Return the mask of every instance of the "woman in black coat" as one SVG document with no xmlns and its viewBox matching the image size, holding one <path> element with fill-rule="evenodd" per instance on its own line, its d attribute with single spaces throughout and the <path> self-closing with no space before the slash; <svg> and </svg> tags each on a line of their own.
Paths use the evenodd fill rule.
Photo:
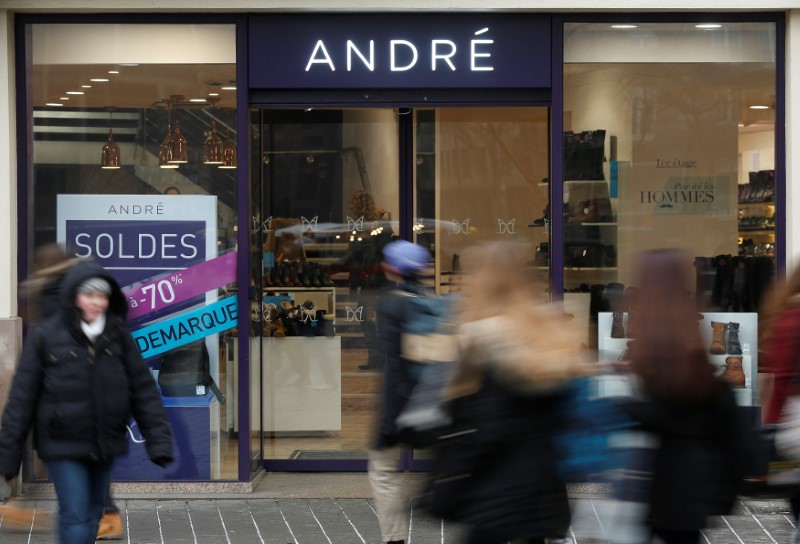
<svg viewBox="0 0 800 544">
<path fill-rule="evenodd" d="M 100 265 L 82 261 L 70 269 L 63 281 L 60 310 L 35 327 L 27 338 L 12 385 L 0 428 L 0 474 L 11 480 L 19 471 L 27 433 L 33 428 L 34 444 L 41 459 L 46 463 L 59 503 L 59 544 L 93 544 L 105 501 L 114 458 L 127 452 L 128 446 L 126 426 L 133 415 L 146 441 L 148 454 L 154 463 L 164 466 L 173 459 L 172 436 L 165 409 L 153 379 L 124 323 L 127 312 L 127 303 L 117 282 Z"/>
<path fill-rule="evenodd" d="M 635 278 L 640 289 L 640 298 L 633 317 L 637 334 L 629 349 L 630 366 L 640 385 L 642 396 L 623 405 L 632 417 L 657 439 L 658 446 L 651 455 L 652 482 L 650 486 L 646 522 L 652 533 L 668 544 L 694 544 L 700 542 L 700 533 L 709 516 L 728 514 L 733 504 L 744 472 L 744 452 L 734 394 L 726 382 L 716 376 L 698 327 L 697 313 L 688 288 L 691 263 L 687 255 L 675 250 L 652 250 L 639 255 Z"/>
<path fill-rule="evenodd" d="M 560 428 L 559 414 L 569 380 L 580 373 L 579 341 L 576 330 L 568 326 L 563 315 L 552 311 L 541 298 L 542 286 L 529 272 L 527 248 L 517 244 L 495 243 L 468 250 L 463 257 L 466 281 L 462 288 L 458 315 L 464 355 L 452 390 L 453 440 L 439 447 L 425 500 L 432 514 L 471 525 L 467 544 L 499 544 L 518 539 L 537 544 L 564 538 L 571 522 L 565 482 L 559 479 L 554 437 Z"/>
</svg>

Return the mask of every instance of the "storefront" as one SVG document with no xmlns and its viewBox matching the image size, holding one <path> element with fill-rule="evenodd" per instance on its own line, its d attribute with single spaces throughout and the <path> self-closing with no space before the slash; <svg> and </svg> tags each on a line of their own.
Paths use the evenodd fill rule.
<svg viewBox="0 0 800 544">
<path fill-rule="evenodd" d="M 757 308 L 762 293 L 786 267 L 786 191 L 784 13 L 572 15 L 553 13 L 314 13 L 183 16 L 166 14 L 95 16 L 16 15 L 18 276 L 28 278 L 40 248 L 58 242 L 74 255 L 94 258 L 114 272 L 130 294 L 130 323 L 140 349 L 160 381 L 178 442 L 179 462 L 166 471 L 138 464 L 136 426 L 131 426 L 132 455 L 117 464 L 117 481 L 249 481 L 258 470 L 363 470 L 378 398 L 381 365 L 375 346 L 374 305 L 382 280 L 379 265 L 381 247 L 395 235 L 429 247 L 436 263 L 430 280 L 439 293 L 459 290 L 459 255 L 470 245 L 496 239 L 529 245 L 532 270 L 551 286 L 542 299 L 562 300 L 586 346 L 605 359 L 623 356 L 627 313 L 635 302 L 630 257 L 644 248 L 681 247 L 695 257 L 698 308 L 710 344 L 714 331 L 710 323 L 738 323 L 741 353 L 725 352 L 711 356 L 721 369 L 738 356 L 745 373 L 736 393 L 742 405 L 757 404 Z M 211 383 L 176 391 L 166 379 L 171 359 L 191 345 L 208 354 Z M 31 453 L 25 475 L 28 482 L 47 478 Z M 23 300 L 18 315 L 32 316 L 35 301 Z M 411 470 L 424 466 L 411 452 L 403 462 Z"/>
</svg>

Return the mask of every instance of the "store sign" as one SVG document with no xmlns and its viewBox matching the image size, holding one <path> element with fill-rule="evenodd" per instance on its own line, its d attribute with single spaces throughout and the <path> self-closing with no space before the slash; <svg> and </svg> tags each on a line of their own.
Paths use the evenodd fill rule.
<svg viewBox="0 0 800 544">
<path fill-rule="evenodd" d="M 255 88 L 311 89 L 325 88 L 550 88 L 550 17 L 541 15 L 497 14 L 337 14 L 333 15 L 282 14 L 250 17 L 250 87 Z"/>
<path fill-rule="evenodd" d="M 92 259 L 105 268 L 124 286 L 170 271 L 176 272 L 216 257 L 216 197 L 194 195 L 165 197 L 161 195 L 57 195 L 57 239 L 67 250 L 70 256 Z"/>
</svg>

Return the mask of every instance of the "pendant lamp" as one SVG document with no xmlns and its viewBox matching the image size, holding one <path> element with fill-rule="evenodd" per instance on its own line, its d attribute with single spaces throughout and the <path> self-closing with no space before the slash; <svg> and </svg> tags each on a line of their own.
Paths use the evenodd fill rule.
<svg viewBox="0 0 800 544">
<path fill-rule="evenodd" d="M 204 164 L 213 165 L 219 165 L 223 164 L 223 144 L 221 139 L 218 135 L 215 120 L 212 120 L 210 132 L 204 143 L 204 149 L 203 160 Z"/>
<path fill-rule="evenodd" d="M 168 105 L 168 130 L 166 135 L 159 148 L 159 168 L 172 169 L 178 168 L 178 164 L 171 162 L 173 158 L 173 137 L 171 129 L 171 109 Z"/>
<path fill-rule="evenodd" d="M 108 108 L 110 121 L 108 139 L 102 149 L 101 162 L 101 169 L 117 169 L 121 168 L 120 150 L 119 146 L 114 142 L 112 129 L 113 125 L 113 119 L 112 114 L 113 108 Z"/>
<path fill-rule="evenodd" d="M 181 164 L 188 163 L 188 154 L 187 141 L 181 132 L 179 122 L 179 120 L 176 120 L 176 128 L 172 138 L 172 158 L 167 162 L 174 164 Z"/>
<path fill-rule="evenodd" d="M 224 169 L 233 169 L 237 168 L 236 149 L 233 143 L 230 139 L 229 135 L 230 131 L 228 130 L 226 133 L 226 137 L 223 146 L 223 163 L 218 167 Z"/>
</svg>

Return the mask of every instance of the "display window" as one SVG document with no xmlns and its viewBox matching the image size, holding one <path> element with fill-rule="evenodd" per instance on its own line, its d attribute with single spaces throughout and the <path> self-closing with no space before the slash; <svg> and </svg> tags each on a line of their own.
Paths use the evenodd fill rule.
<svg viewBox="0 0 800 544">
<path fill-rule="evenodd" d="M 93 259 L 116 277 L 129 301 L 128 325 L 159 386 L 174 432 L 176 461 L 165 470 L 149 462 L 135 422 L 129 424 L 130 452 L 115 462 L 114 481 L 159 480 L 237 480 L 239 476 L 237 440 L 226 432 L 236 405 L 226 384 L 237 336 L 236 158 L 236 27 L 230 24 L 32 24 L 24 26 L 29 45 L 27 112 L 31 118 L 27 238 L 23 238 L 31 277 L 54 265 L 53 254 L 62 251 L 64 257 Z M 26 327 L 43 318 L 38 295 L 23 288 L 22 311 Z M 48 477 L 32 451 L 29 460 L 29 480 Z"/>
<path fill-rule="evenodd" d="M 564 279 L 565 300 L 586 323 L 584 342 L 607 359 L 623 358 L 627 344 L 635 338 L 635 331 L 627 330 L 628 317 L 636 310 L 638 289 L 631 282 L 633 259 L 643 250 L 668 247 L 683 249 L 693 257 L 694 296 L 697 305 L 699 325 L 707 338 L 709 354 L 724 376 L 730 379 L 742 404 L 757 404 L 757 314 L 764 295 L 776 277 L 779 234 L 780 184 L 776 175 L 776 112 L 777 80 L 775 23 L 617 23 L 566 23 L 564 29 L 562 178 Z"/>
</svg>

